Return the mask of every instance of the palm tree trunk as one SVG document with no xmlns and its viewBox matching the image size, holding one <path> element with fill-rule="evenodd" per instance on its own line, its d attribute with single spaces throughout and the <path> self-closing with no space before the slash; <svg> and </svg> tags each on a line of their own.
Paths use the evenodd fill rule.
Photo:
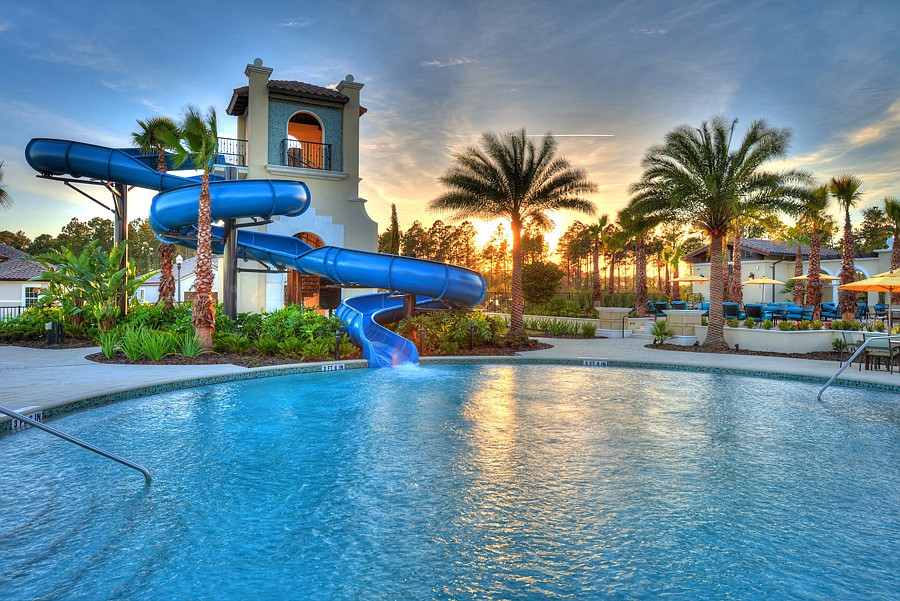
<svg viewBox="0 0 900 601">
<path fill-rule="evenodd" d="M 204 171 L 202 179 L 198 216 L 196 281 L 196 299 L 193 304 L 192 322 L 197 336 L 206 350 L 212 349 L 212 335 L 215 323 L 215 307 L 212 297 L 213 274 L 211 266 L 212 255 L 211 250 L 211 204 L 208 173 Z"/>
<path fill-rule="evenodd" d="M 162 302 L 165 310 L 173 309 L 174 305 L 174 300 L 176 285 L 175 278 L 173 273 L 175 250 L 174 246 L 161 242 L 157 249 L 160 260 L 160 280 L 158 292 L 158 302 Z M 167 170 L 167 166 L 165 158 L 165 149 L 161 146 L 157 146 L 157 170 L 164 174 Z"/>
<path fill-rule="evenodd" d="M 893 242 L 891 258 L 891 270 L 897 269 L 900 265 L 900 226 L 895 225 L 893 235 Z M 890 304 L 900 304 L 900 292 L 895 292 L 891 294 Z"/>
<path fill-rule="evenodd" d="M 804 305 L 805 282 L 801 280 L 795 280 L 793 291 L 793 302 L 799 306 Z M 794 272 L 795 277 L 803 275 L 803 264 L 801 244 L 798 241 L 796 249 Z"/>
<path fill-rule="evenodd" d="M 647 264 L 644 239 L 639 237 L 636 241 L 635 248 L 635 273 L 634 280 L 637 314 L 642 317 L 647 315 L 648 311 L 647 303 L 648 299 L 647 270 Z"/>
<path fill-rule="evenodd" d="M 850 220 L 849 207 L 846 207 L 845 214 L 844 235 L 842 249 L 842 257 L 841 284 L 847 284 L 852 283 L 855 279 L 854 245 L 852 237 L 852 228 Z M 855 317 L 857 297 L 856 291 L 848 290 L 840 290 L 839 295 L 839 308 L 843 319 L 851 320 Z"/>
<path fill-rule="evenodd" d="M 672 281 L 672 300 L 680 300 L 680 283 L 676 281 Z M 673 267 L 673 279 L 676 280 L 680 277 L 679 272 L 679 262 L 676 262 Z"/>
<path fill-rule="evenodd" d="M 599 266 L 599 240 L 594 241 L 593 253 L 592 294 L 592 298 L 594 306 L 598 305 L 601 299 L 600 269 Z"/>
<path fill-rule="evenodd" d="M 522 273 L 523 261 L 521 241 L 521 233 L 522 227 L 520 223 L 513 221 L 511 225 L 513 237 L 511 290 L 512 296 L 512 301 L 510 321 L 510 328 L 508 334 L 511 338 L 527 337 L 523 322 L 524 302 L 522 286 Z"/>
<path fill-rule="evenodd" d="M 820 277 L 820 251 L 821 245 L 819 229 L 814 229 L 811 235 L 809 257 L 809 275 L 810 279 L 807 282 L 807 302 L 815 307 L 813 315 L 815 319 L 821 319 L 822 283 Z"/>
<path fill-rule="evenodd" d="M 707 335 L 703 346 L 709 348 L 728 348 L 724 338 L 724 314 L 723 309 L 724 291 L 723 286 L 724 272 L 722 258 L 723 242 L 724 236 L 720 233 L 712 233 L 710 245 L 710 303 Z"/>
<path fill-rule="evenodd" d="M 741 276 L 742 269 L 741 262 L 741 233 L 739 223 L 735 223 L 734 228 L 734 236 L 732 246 L 732 268 L 731 289 L 730 296 L 731 302 L 735 302 L 739 304 L 743 304 Z"/>
<path fill-rule="evenodd" d="M 608 266 L 608 275 L 606 283 L 606 289 L 608 294 L 612 294 L 614 291 L 615 265 L 615 257 L 613 253 L 610 253 L 607 268 Z"/>
</svg>

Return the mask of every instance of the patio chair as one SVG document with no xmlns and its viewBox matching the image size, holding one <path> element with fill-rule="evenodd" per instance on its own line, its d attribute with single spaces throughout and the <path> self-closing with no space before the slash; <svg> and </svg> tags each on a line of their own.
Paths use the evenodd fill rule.
<svg viewBox="0 0 900 601">
<path fill-rule="evenodd" d="M 688 306 L 686 301 L 672 301 L 671 304 L 671 308 L 674 310 L 687 310 Z"/>
<path fill-rule="evenodd" d="M 744 308 L 745 313 L 747 317 L 752 318 L 757 321 L 761 321 L 764 319 L 763 314 L 763 306 L 760 304 L 746 304 Z"/>
<path fill-rule="evenodd" d="M 888 304 L 883 304 L 879 303 L 874 305 L 874 317 L 877 319 L 882 319 L 887 318 Z"/>
<path fill-rule="evenodd" d="M 843 365 L 843 359 L 845 352 L 850 357 L 855 353 L 864 341 L 864 336 L 862 332 L 856 331 L 841 331 L 843 346 L 841 346 L 839 363 Z M 864 359 L 860 356 L 859 360 L 860 368 L 861 371 Z"/>
<path fill-rule="evenodd" d="M 785 309 L 785 320 L 797 320 L 795 321 L 811 320 L 813 313 L 804 307 L 792 306 Z"/>
<path fill-rule="evenodd" d="M 725 320 L 736 318 L 740 320 L 745 319 L 746 316 L 744 312 L 742 312 L 738 303 L 730 302 L 724 302 L 723 305 L 723 311 Z"/>
<path fill-rule="evenodd" d="M 647 306 L 650 313 L 653 316 L 655 321 L 659 317 L 666 317 L 664 310 L 664 306 L 667 310 L 668 306 L 667 303 L 657 303 L 653 301 L 647 301 Z"/>
<path fill-rule="evenodd" d="M 709 315 L 710 302 L 700 302 L 696 309 L 702 311 L 701 317 L 708 317 Z"/>
<path fill-rule="evenodd" d="M 900 337 L 892 336 L 878 335 L 867 345 L 864 351 L 866 369 L 871 369 L 875 363 L 879 368 L 883 360 L 886 362 L 890 373 L 892 374 L 895 361 L 900 357 Z"/>
<path fill-rule="evenodd" d="M 869 312 L 866 303 L 857 303 L 857 308 L 854 317 L 857 321 L 867 321 Z"/>
<path fill-rule="evenodd" d="M 836 320 L 841 319 L 841 315 L 838 310 L 836 303 L 827 303 L 822 303 L 821 319 L 826 321 L 828 320 L 832 321 Z"/>
</svg>

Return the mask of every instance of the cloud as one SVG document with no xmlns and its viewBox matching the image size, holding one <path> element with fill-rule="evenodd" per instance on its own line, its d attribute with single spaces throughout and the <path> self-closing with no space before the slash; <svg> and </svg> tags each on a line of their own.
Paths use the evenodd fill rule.
<svg viewBox="0 0 900 601">
<path fill-rule="evenodd" d="M 12 24 L 6 21 L 0 21 L 0 32 L 3 32 L 8 30 L 12 28 L 13 26 Z"/>
<path fill-rule="evenodd" d="M 892 134 L 896 133 L 900 126 L 900 98 L 891 104 L 885 111 L 884 115 L 876 122 L 847 133 L 845 137 L 847 143 L 854 148 L 858 148 L 882 141 Z"/>
<path fill-rule="evenodd" d="M 439 68 L 456 66 L 470 64 L 477 64 L 479 61 L 472 59 L 463 57 L 461 58 L 456 58 L 445 61 L 437 60 L 420 61 L 420 65 L 426 67 L 437 67 Z"/>
<path fill-rule="evenodd" d="M 291 28 L 301 28 L 311 26 L 314 20 L 305 17 L 301 17 L 281 22 L 278 24 L 280 27 Z"/>
<path fill-rule="evenodd" d="M 632 30 L 632 33 L 639 33 L 645 35 L 663 35 L 667 33 L 668 29 L 652 28 L 641 28 Z"/>
</svg>

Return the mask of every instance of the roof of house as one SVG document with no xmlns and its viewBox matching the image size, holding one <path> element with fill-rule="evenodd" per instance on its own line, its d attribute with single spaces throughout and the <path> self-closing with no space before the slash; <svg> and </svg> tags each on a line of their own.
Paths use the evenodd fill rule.
<svg viewBox="0 0 900 601">
<path fill-rule="evenodd" d="M 741 248 L 747 250 L 761 254 L 767 257 L 792 258 L 796 256 L 796 245 L 787 244 L 770 240 L 760 239 L 748 239 L 742 238 L 740 244 Z M 709 245 L 705 245 L 685 255 L 685 259 L 690 262 L 698 262 L 690 259 L 703 259 L 709 248 Z M 821 248 L 820 253 L 820 259 L 841 259 L 841 253 L 836 250 Z M 804 258 L 809 256 L 809 245 L 801 245 L 801 253 Z M 727 246 L 731 246 L 730 239 Z"/>
<path fill-rule="evenodd" d="M 279 80 L 268 80 L 268 89 L 270 93 L 274 92 L 279 95 L 292 98 L 331 102 L 341 104 L 349 103 L 349 98 L 336 90 L 299 81 Z M 249 95 L 249 86 L 243 86 L 234 89 L 227 108 L 227 114 L 234 116 L 242 115 L 247 110 Z M 360 117 L 367 111 L 364 107 L 360 107 Z"/>
<path fill-rule="evenodd" d="M 0 243 L 0 280 L 5 281 L 26 281 L 39 276 L 43 273 L 44 269 L 39 263 L 28 259 L 29 255 L 26 253 L 8 245 Z"/>
<path fill-rule="evenodd" d="M 197 261 L 197 257 L 191 257 L 183 260 L 180 272 L 181 280 L 192 275 L 196 269 Z M 143 285 L 151 285 L 156 286 L 159 284 L 161 273 L 157 273 L 146 280 Z M 214 256 L 211 261 L 211 266 L 214 272 L 217 271 L 218 265 L 217 259 Z M 177 267 L 173 267 L 173 274 L 177 279 L 179 276 L 179 271 Z"/>
</svg>

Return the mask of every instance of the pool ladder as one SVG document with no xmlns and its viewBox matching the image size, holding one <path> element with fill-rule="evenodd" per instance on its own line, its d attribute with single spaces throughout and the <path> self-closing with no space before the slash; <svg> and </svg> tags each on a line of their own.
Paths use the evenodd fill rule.
<svg viewBox="0 0 900 601">
<path fill-rule="evenodd" d="M 38 428 L 65 440 L 87 449 L 107 458 L 111 459 L 140 472 L 144 476 L 147 487 L 151 484 L 151 474 L 146 468 L 97 447 L 85 441 L 57 430 L 38 421 L 4 407 L 0 405 L 0 413 L 19 420 L 32 426 Z"/>
<path fill-rule="evenodd" d="M 850 356 L 846 363 L 842 365 L 838 371 L 833 375 L 821 389 L 818 394 L 817 398 L 820 402 L 822 399 L 822 395 L 827 388 L 832 385 L 835 381 L 846 368 L 851 365 L 854 359 L 856 359 L 870 342 L 889 337 L 886 335 L 884 336 L 875 336 L 865 339 L 855 352 Z"/>
</svg>

